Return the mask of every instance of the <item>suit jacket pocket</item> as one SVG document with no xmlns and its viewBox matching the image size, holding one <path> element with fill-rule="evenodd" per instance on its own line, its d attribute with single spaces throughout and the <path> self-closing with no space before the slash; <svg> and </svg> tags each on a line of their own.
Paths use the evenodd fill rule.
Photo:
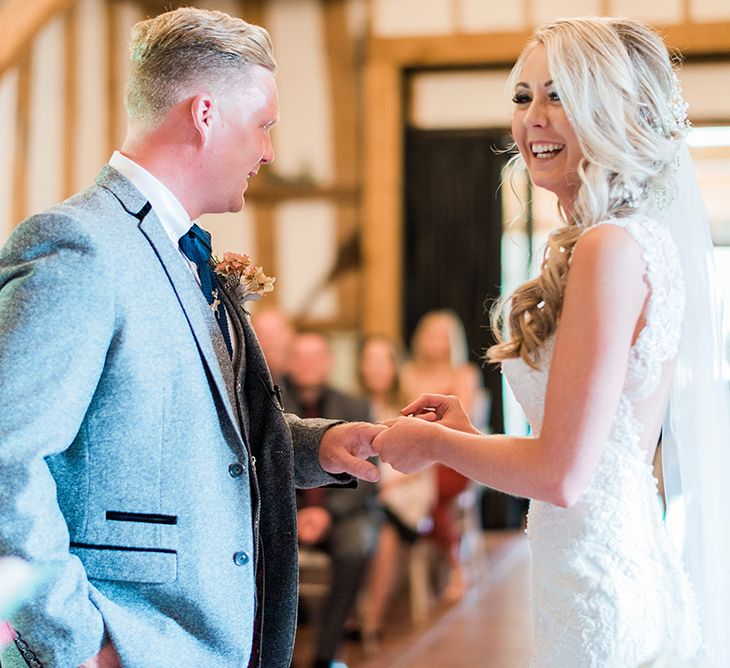
<svg viewBox="0 0 730 668">
<path fill-rule="evenodd" d="M 174 582 L 177 578 L 177 552 L 173 550 L 78 543 L 71 542 L 70 551 L 82 561 L 88 577 L 92 579 L 158 584 Z"/>
<path fill-rule="evenodd" d="M 108 521 L 134 522 L 147 524 L 177 525 L 177 516 L 173 515 L 168 515 L 148 513 L 141 513 L 121 511 L 112 511 L 107 510 L 105 516 Z"/>
</svg>

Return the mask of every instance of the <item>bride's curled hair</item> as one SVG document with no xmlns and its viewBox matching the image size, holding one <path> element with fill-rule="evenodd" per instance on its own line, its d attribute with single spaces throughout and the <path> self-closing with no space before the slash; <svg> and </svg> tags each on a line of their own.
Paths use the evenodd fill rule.
<svg viewBox="0 0 730 668">
<path fill-rule="evenodd" d="M 576 134 L 583 157 L 577 169 L 578 189 L 572 212 L 564 216 L 566 224 L 550 234 L 539 276 L 520 286 L 508 300 L 511 304 L 508 320 L 510 337 L 507 341 L 501 335 L 501 317 L 505 301 L 498 303 L 493 311 L 493 331 L 499 342 L 487 350 L 487 359 L 493 363 L 519 356 L 532 367 L 538 367 L 540 346 L 555 331 L 561 310 L 563 293 L 572 251 L 581 233 L 586 229 L 608 218 L 625 216 L 637 211 L 648 215 L 671 199 L 672 172 L 682 136 L 687 127 L 686 112 L 672 60 L 660 36 L 641 22 L 623 18 L 598 17 L 562 19 L 538 28 L 516 62 L 510 77 L 510 89 L 514 89 L 528 54 L 538 45 L 544 46 L 549 70 L 567 116 Z M 512 159 L 518 168 L 526 168 L 518 153 Z"/>
</svg>

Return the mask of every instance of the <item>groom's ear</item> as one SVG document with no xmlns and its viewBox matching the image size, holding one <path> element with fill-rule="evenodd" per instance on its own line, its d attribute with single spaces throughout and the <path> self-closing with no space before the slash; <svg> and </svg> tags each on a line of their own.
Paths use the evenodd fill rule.
<svg viewBox="0 0 730 668">
<path fill-rule="evenodd" d="M 191 100 L 190 107 L 190 111 L 192 118 L 194 128 L 199 138 L 201 144 L 206 143 L 211 134 L 213 117 L 215 106 L 213 99 L 210 95 L 198 95 Z"/>
</svg>

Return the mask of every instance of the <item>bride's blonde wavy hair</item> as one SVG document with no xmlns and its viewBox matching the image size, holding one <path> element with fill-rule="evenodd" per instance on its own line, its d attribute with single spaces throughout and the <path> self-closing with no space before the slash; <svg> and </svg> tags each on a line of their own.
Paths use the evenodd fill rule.
<svg viewBox="0 0 730 668">
<path fill-rule="evenodd" d="M 497 303 L 492 311 L 492 329 L 498 343 L 487 350 L 487 361 L 498 363 L 506 359 L 520 357 L 533 368 L 538 367 L 540 346 L 555 330 L 561 313 L 563 294 L 572 252 L 581 232 L 601 221 L 639 211 L 650 214 L 659 201 L 668 199 L 672 169 L 688 121 L 672 59 L 659 34 L 641 22 L 623 18 L 602 17 L 562 19 L 538 28 L 516 62 L 509 79 L 510 91 L 514 89 L 528 55 L 538 45 L 544 46 L 549 70 L 570 123 L 576 134 L 583 157 L 577 169 L 579 185 L 570 216 L 560 212 L 567 223 L 550 234 L 539 275 L 521 286 L 509 297 Z M 506 301 L 511 301 L 509 318 L 510 339 L 502 337 L 502 316 Z M 517 168 L 513 173 L 527 168 L 518 152 L 511 160 Z"/>
</svg>

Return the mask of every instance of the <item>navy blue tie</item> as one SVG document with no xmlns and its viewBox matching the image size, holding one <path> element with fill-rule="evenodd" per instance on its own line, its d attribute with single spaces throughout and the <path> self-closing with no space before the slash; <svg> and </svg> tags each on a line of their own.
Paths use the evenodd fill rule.
<svg viewBox="0 0 730 668">
<path fill-rule="evenodd" d="M 212 254 L 211 234 L 194 223 L 189 231 L 179 239 L 179 247 L 188 259 L 196 265 L 202 292 L 208 304 L 213 306 L 216 299 L 218 288 L 214 274 L 209 262 Z M 232 357 L 232 347 L 225 309 L 221 300 L 214 307 L 215 316 L 222 333 L 228 352 Z"/>
</svg>

